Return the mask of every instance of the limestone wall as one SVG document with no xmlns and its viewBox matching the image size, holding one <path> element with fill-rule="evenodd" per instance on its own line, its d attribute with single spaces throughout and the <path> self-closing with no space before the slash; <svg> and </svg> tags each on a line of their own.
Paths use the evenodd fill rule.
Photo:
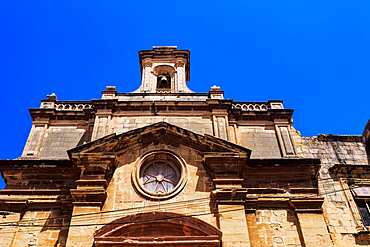
<svg viewBox="0 0 370 247">
<path fill-rule="evenodd" d="M 66 151 L 75 147 L 76 147 L 79 142 L 85 131 L 85 130 L 72 127 L 50 127 L 46 132 L 43 143 L 41 148 L 39 157 L 44 159 L 51 158 L 68 158 L 68 155 Z"/>
<path fill-rule="evenodd" d="M 365 145 L 362 140 L 362 136 L 342 136 L 324 135 L 320 135 L 317 137 L 303 137 L 300 141 L 296 141 L 297 149 L 298 153 L 303 157 L 308 158 L 317 158 L 321 159 L 323 167 L 321 171 L 321 175 L 325 175 L 330 167 L 335 164 L 343 164 L 364 165 L 368 165 L 366 150 Z"/>
<path fill-rule="evenodd" d="M 36 157 L 42 159 L 68 159 L 68 155 L 66 151 L 77 146 L 86 131 L 83 129 L 79 129 L 76 127 L 50 127 L 46 126 L 34 126 L 30 133 L 30 135 L 24 150 L 22 157 Z"/>
<path fill-rule="evenodd" d="M 240 145 L 252 150 L 251 158 L 281 158 L 281 153 L 278 142 L 276 134 L 275 128 L 272 124 L 271 126 L 239 126 L 239 133 Z"/>
<path fill-rule="evenodd" d="M 13 233 L 14 237 L 12 240 L 8 239 L 2 239 L 1 246 L 12 246 L 16 247 L 27 246 L 65 246 L 67 235 L 68 230 L 67 226 L 62 228 L 63 220 L 61 216 L 60 210 L 42 211 L 38 210 L 36 211 L 27 211 L 19 222 L 19 224 L 24 225 L 21 227 L 19 226 L 16 232 Z M 9 217 L 8 221 L 11 220 L 15 217 Z M 40 225 L 44 225 L 44 227 L 39 227 Z M 52 227 L 55 225 L 57 227 Z"/>
<path fill-rule="evenodd" d="M 213 129 L 211 120 L 200 116 L 185 117 L 181 116 L 167 117 L 169 116 L 130 116 L 126 117 L 114 117 L 112 125 L 112 133 L 120 134 L 134 129 L 143 127 L 152 124 L 163 121 L 170 123 L 175 125 L 189 130 L 199 134 L 208 134 L 213 135 Z"/>
<path fill-rule="evenodd" d="M 285 210 L 277 209 L 279 210 L 257 210 L 254 212 L 247 212 L 247 216 L 248 228 L 251 246 L 301 246 L 301 243 L 298 232 L 296 216 L 289 211 Z"/>
</svg>

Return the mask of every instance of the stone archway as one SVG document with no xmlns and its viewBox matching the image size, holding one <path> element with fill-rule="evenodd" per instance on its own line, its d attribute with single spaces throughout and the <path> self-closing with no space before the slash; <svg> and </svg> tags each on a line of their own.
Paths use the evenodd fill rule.
<svg viewBox="0 0 370 247">
<path fill-rule="evenodd" d="M 95 247 L 107 247 L 130 246 L 155 246 L 159 245 L 174 246 L 190 246 L 195 247 L 206 246 L 213 247 L 220 246 L 222 234 L 221 231 L 208 223 L 196 218 L 174 213 L 160 212 L 152 212 L 148 213 L 141 213 L 124 217 L 116 220 L 99 229 L 94 235 L 94 241 Z"/>
</svg>

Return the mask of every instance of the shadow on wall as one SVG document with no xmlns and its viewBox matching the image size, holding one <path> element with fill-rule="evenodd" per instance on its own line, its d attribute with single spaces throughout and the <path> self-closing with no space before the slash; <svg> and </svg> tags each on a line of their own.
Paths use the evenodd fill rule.
<svg viewBox="0 0 370 247">
<path fill-rule="evenodd" d="M 198 167 L 197 172 L 196 174 L 198 178 L 197 181 L 196 188 L 195 190 L 199 192 L 211 192 L 212 190 L 212 184 L 211 179 L 206 171 L 203 167 Z"/>
<path fill-rule="evenodd" d="M 370 164 L 370 142 L 369 140 L 366 144 L 366 152 L 369 166 Z"/>
<path fill-rule="evenodd" d="M 45 222 L 45 223 L 37 237 L 37 239 L 42 239 L 42 236 L 45 236 L 45 239 L 41 240 L 43 242 L 55 242 L 55 246 L 65 246 L 68 234 L 68 228 L 62 226 L 64 226 L 69 225 L 70 221 L 71 218 L 67 216 L 66 218 L 64 214 L 63 216 L 61 210 L 57 209 L 56 210 L 52 210 Z M 55 233 L 58 232 L 60 233 L 57 235 L 51 233 Z M 49 236 L 54 236 L 57 238 L 53 238 Z"/>
</svg>

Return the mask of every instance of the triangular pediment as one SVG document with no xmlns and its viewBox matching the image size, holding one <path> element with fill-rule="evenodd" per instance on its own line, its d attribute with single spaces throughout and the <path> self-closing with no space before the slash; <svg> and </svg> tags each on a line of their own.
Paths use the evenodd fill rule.
<svg viewBox="0 0 370 247">
<path fill-rule="evenodd" d="M 184 146 L 206 153 L 234 153 L 241 154 L 245 157 L 250 157 L 251 150 L 230 142 L 207 134 L 201 135 L 177 126 L 164 122 L 159 122 L 157 123 L 133 130 L 118 135 L 116 134 L 112 134 L 88 143 L 70 150 L 67 152 L 70 156 L 74 154 L 91 154 L 95 153 L 106 154 L 115 154 L 124 152 L 137 146 L 145 147 L 149 145 L 161 143 L 169 144 L 173 146 Z"/>
</svg>

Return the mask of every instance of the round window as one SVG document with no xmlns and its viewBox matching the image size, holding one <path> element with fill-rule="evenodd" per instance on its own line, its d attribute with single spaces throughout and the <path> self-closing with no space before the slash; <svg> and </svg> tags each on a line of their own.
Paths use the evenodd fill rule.
<svg viewBox="0 0 370 247">
<path fill-rule="evenodd" d="M 180 175 L 179 169 L 173 164 L 167 161 L 154 161 L 144 166 L 141 170 L 141 174 L 140 176 L 144 189 L 150 193 L 158 195 L 166 195 L 174 190 L 179 181 Z"/>
<path fill-rule="evenodd" d="M 153 199 L 166 199 L 176 194 L 185 186 L 187 177 L 187 171 L 185 163 L 183 160 L 171 152 L 167 151 L 154 151 L 144 156 L 135 166 L 132 175 L 133 181 L 136 188 L 143 195 Z"/>
</svg>

